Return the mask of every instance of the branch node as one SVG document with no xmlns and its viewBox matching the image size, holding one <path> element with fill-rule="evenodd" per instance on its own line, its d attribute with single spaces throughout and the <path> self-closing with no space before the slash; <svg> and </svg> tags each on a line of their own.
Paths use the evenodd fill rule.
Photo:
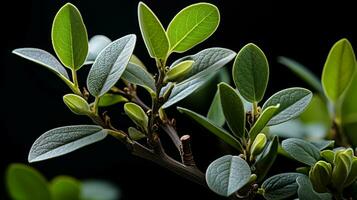
<svg viewBox="0 0 357 200">
<path fill-rule="evenodd" d="M 190 135 L 183 135 L 180 139 L 182 143 L 182 161 L 184 165 L 189 166 L 196 166 L 193 156 L 191 148 L 191 139 Z"/>
</svg>

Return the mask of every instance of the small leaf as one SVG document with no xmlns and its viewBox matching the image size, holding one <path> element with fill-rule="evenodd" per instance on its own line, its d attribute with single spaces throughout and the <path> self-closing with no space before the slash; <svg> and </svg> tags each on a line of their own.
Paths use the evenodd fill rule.
<svg viewBox="0 0 357 200">
<path fill-rule="evenodd" d="M 152 75 L 143 68 L 140 66 L 133 63 L 129 62 L 121 78 L 133 84 L 138 85 L 145 88 L 145 89 L 149 91 L 149 93 L 154 94 L 156 90 L 155 81 Z"/>
<path fill-rule="evenodd" d="M 164 80 L 164 82 L 177 82 L 181 80 L 185 77 L 185 75 L 189 73 L 192 68 L 194 61 L 188 60 L 181 62 L 169 69 L 169 70 L 166 74 L 166 76 Z"/>
<path fill-rule="evenodd" d="M 130 59 L 130 62 L 139 66 L 145 69 L 147 68 L 145 67 L 144 63 L 135 55 L 133 53 Z"/>
<path fill-rule="evenodd" d="M 292 59 L 285 57 L 281 56 L 279 57 L 278 58 L 278 63 L 279 63 L 287 67 L 313 88 L 317 91 L 322 95 L 324 95 L 323 89 L 319 79 L 307 68 L 300 63 Z"/>
<path fill-rule="evenodd" d="M 252 127 L 249 132 L 250 138 L 252 140 L 254 140 L 257 134 L 261 132 L 266 126 L 270 120 L 274 115 L 279 108 L 281 104 L 277 104 L 279 105 L 271 106 L 267 107 L 260 115 L 259 117 Z"/>
<path fill-rule="evenodd" d="M 351 157 L 346 151 L 343 150 L 335 153 L 334 162 L 334 167 L 332 173 L 332 177 L 331 182 L 332 180 L 332 185 L 340 192 L 342 192 L 344 185 L 345 184 L 351 169 L 352 162 Z"/>
<path fill-rule="evenodd" d="M 357 159 L 355 156 L 352 161 L 350 173 L 349 174 L 346 181 L 345 182 L 344 186 L 346 187 L 350 185 L 355 182 L 356 182 L 357 178 Z"/>
<path fill-rule="evenodd" d="M 296 160 L 305 164 L 312 166 L 320 159 L 320 154 L 319 149 L 318 149 L 313 145 L 312 144 L 301 139 L 294 138 L 290 138 L 285 140 L 282 142 L 282 148 L 291 156 Z"/>
<path fill-rule="evenodd" d="M 86 115 L 90 113 L 91 111 L 89 105 L 86 100 L 82 98 L 82 97 L 75 94 L 67 94 L 63 96 L 63 101 L 72 112 L 78 115 Z"/>
<path fill-rule="evenodd" d="M 350 43 L 347 39 L 341 39 L 333 45 L 326 60 L 322 74 L 322 84 L 326 95 L 331 101 L 335 103 L 339 98 L 348 86 L 351 81 L 355 71 L 356 65 L 356 58 L 352 47 Z"/>
<path fill-rule="evenodd" d="M 206 172 L 206 178 L 207 184 L 211 190 L 215 192 L 220 195 L 227 197 L 231 195 L 243 187 L 249 182 L 251 174 L 250 168 L 246 161 L 241 158 L 237 156 L 226 155 L 212 162 L 209 166 Z"/>
<path fill-rule="evenodd" d="M 307 89 L 301 88 L 295 87 L 297 88 L 290 88 L 277 92 L 266 101 L 263 106 L 263 110 L 270 106 L 274 106 L 280 103 L 280 106 L 275 113 L 274 117 L 270 120 L 268 124 L 269 126 L 279 124 L 294 118 L 300 115 L 305 109 L 309 104 L 313 96 L 311 92 Z"/>
<path fill-rule="evenodd" d="M 137 125 L 143 128 L 147 131 L 148 129 L 148 121 L 149 121 L 148 117 L 143 109 L 138 105 L 134 103 L 129 102 L 124 105 L 124 110 L 125 112 L 132 121 Z"/>
<path fill-rule="evenodd" d="M 166 59 L 169 49 L 169 41 L 167 37 L 166 33 L 160 21 L 159 20 L 150 8 L 145 4 L 143 2 L 139 2 L 138 9 L 138 17 L 141 33 L 150 56 L 153 58 L 162 59 Z"/>
<path fill-rule="evenodd" d="M 218 26 L 220 21 L 220 16 L 219 11 L 217 7 L 211 4 L 207 3 L 196 3 L 185 8 L 178 13 L 172 20 L 169 25 L 167 29 L 167 35 L 169 39 L 170 47 L 170 52 L 177 52 L 181 53 L 188 50 L 207 39 L 209 37 L 214 33 Z"/>
<path fill-rule="evenodd" d="M 79 181 L 71 177 L 65 176 L 58 176 L 51 181 L 50 188 L 52 196 L 52 200 L 79 200 L 80 198 L 81 189 L 81 185 Z"/>
<path fill-rule="evenodd" d="M 268 83 L 269 75 L 269 67 L 267 59 L 261 49 L 253 43 L 249 43 L 242 48 L 238 53 L 234 62 L 232 74 L 234 82 L 238 89 L 241 95 L 247 100 L 252 103 L 261 101 L 263 97 Z"/>
<path fill-rule="evenodd" d="M 320 160 L 310 169 L 309 176 L 311 182 L 315 191 L 320 192 L 327 192 L 329 191 L 327 185 L 329 185 L 331 180 L 332 169 L 332 165 L 331 164 L 324 161 Z"/>
<path fill-rule="evenodd" d="M 121 194 L 119 189 L 114 185 L 108 182 L 103 181 L 99 180 L 86 180 L 82 182 L 81 196 L 81 200 L 116 200 L 121 199 Z"/>
<path fill-rule="evenodd" d="M 146 135 L 140 131 L 133 127 L 129 127 L 128 130 L 129 135 L 131 139 L 135 140 L 139 140 L 147 137 L 146 136 Z"/>
<path fill-rule="evenodd" d="M 324 150 L 320 152 L 320 156 L 326 160 L 328 162 L 332 164 L 333 164 L 334 157 L 335 155 L 334 151 L 330 150 Z"/>
<path fill-rule="evenodd" d="M 99 126 L 91 125 L 75 125 L 73 126 L 69 126 L 61 127 L 50 130 L 46 132 L 37 139 L 33 144 L 31 148 L 29 153 L 28 160 L 30 163 L 44 160 L 60 156 L 71 152 L 88 145 L 99 141 L 103 139 L 107 136 L 107 131 Z"/>
<path fill-rule="evenodd" d="M 101 51 L 94 63 L 88 75 L 87 80 L 87 86 L 89 91 L 93 96 L 98 97 L 102 96 L 114 86 L 121 76 L 125 69 L 129 61 L 135 46 L 136 39 L 136 35 L 127 35 L 115 41 L 108 45 L 105 49 Z"/>
<path fill-rule="evenodd" d="M 58 57 L 65 66 L 73 70 L 77 70 L 81 68 L 85 61 L 87 57 L 88 51 L 88 38 L 86 28 L 83 22 L 83 20 L 79 11 L 73 4 L 67 3 L 59 10 L 54 19 L 52 27 L 52 41 L 53 47 Z"/>
<path fill-rule="evenodd" d="M 263 182 L 262 187 L 264 190 L 264 197 L 268 200 L 279 200 L 287 198 L 292 196 L 297 193 L 298 186 L 296 182 L 297 177 L 302 176 L 302 174 L 296 173 L 282 173 L 273 176 L 269 178 Z"/>
<path fill-rule="evenodd" d="M 298 185 L 298 195 L 299 199 L 304 200 L 332 200 L 332 195 L 329 193 L 318 193 L 313 190 L 312 185 L 308 177 L 306 176 L 300 176 L 298 177 L 297 177 L 296 181 Z"/>
<path fill-rule="evenodd" d="M 218 87 L 220 95 L 223 112 L 226 120 L 229 127 L 232 131 L 235 136 L 239 138 L 243 136 L 245 132 L 245 113 L 243 104 L 238 94 L 235 89 L 232 88 L 232 87 L 225 83 L 220 83 Z"/>
<path fill-rule="evenodd" d="M 188 116 L 204 127 L 212 133 L 214 134 L 225 142 L 230 145 L 234 148 L 240 151 L 243 149 L 239 141 L 236 139 L 226 131 L 220 127 L 217 126 L 212 122 L 208 119 L 203 116 L 198 114 L 194 112 L 184 108 L 178 107 L 179 112 L 186 114 Z"/>
<path fill-rule="evenodd" d="M 103 35 L 94 35 L 89 41 L 89 46 L 88 55 L 86 60 L 86 64 L 92 64 L 95 60 L 101 51 L 112 42 L 109 38 Z"/>
<path fill-rule="evenodd" d="M 11 198 L 15 200 L 44 200 L 51 199 L 51 195 L 49 190 L 47 181 L 38 171 L 31 167 L 21 164 L 11 164 L 6 171 L 6 183 L 7 189 Z"/>
<path fill-rule="evenodd" d="M 129 102 L 127 101 L 129 100 L 124 97 L 120 95 L 114 94 L 109 94 L 107 93 L 100 97 L 99 101 L 98 106 L 103 107 L 110 106 L 118 103 L 125 102 Z"/>
<path fill-rule="evenodd" d="M 254 140 L 251 147 L 251 156 L 255 156 L 261 153 L 265 146 L 267 142 L 267 139 L 264 133 L 259 133 L 255 139 Z"/>
<path fill-rule="evenodd" d="M 257 157 L 255 165 L 255 169 L 257 169 L 253 172 L 256 173 L 258 175 L 258 179 L 257 182 L 263 181 L 265 177 L 275 161 L 276 157 L 277 157 L 279 144 L 278 138 L 279 137 L 275 136 L 274 137 L 266 146 L 261 154 Z"/>
<path fill-rule="evenodd" d="M 218 126 L 221 127 L 224 125 L 225 121 L 225 119 L 223 111 L 221 104 L 220 94 L 218 89 L 214 97 L 208 112 L 207 117 L 207 118 Z"/>
</svg>

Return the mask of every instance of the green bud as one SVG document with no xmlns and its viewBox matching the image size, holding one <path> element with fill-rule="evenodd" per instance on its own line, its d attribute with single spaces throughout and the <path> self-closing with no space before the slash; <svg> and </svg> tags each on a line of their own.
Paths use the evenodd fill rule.
<svg viewBox="0 0 357 200">
<path fill-rule="evenodd" d="M 186 60 L 181 62 L 169 69 L 169 70 L 166 74 L 166 76 L 164 80 L 164 82 L 172 82 L 181 80 L 192 68 L 194 61 L 190 60 Z"/>
<path fill-rule="evenodd" d="M 81 96 L 74 94 L 67 94 L 63 96 L 63 101 L 72 112 L 78 115 L 86 115 L 91 112 L 90 109 L 89 105 L 86 100 L 81 97 Z"/>
<path fill-rule="evenodd" d="M 267 139 L 265 135 L 266 134 L 260 133 L 259 133 L 256 137 L 251 147 L 251 157 L 254 157 L 261 153 L 265 146 L 267 141 Z"/>
<path fill-rule="evenodd" d="M 320 154 L 322 158 L 323 158 L 328 162 L 332 164 L 333 164 L 334 156 L 335 156 L 335 152 L 334 152 L 331 150 L 323 150 L 325 151 L 321 151 Z"/>
<path fill-rule="evenodd" d="M 352 158 L 349 151 L 344 150 L 340 150 L 335 153 L 334 162 L 334 166 L 332 174 L 332 183 L 335 188 L 340 192 L 343 190 L 343 187 L 349 175 L 351 168 L 352 162 Z"/>
<path fill-rule="evenodd" d="M 331 182 L 332 167 L 330 163 L 323 161 L 319 161 L 310 169 L 309 176 L 309 177 L 313 185 L 314 190 L 321 193 L 324 192 L 328 192 L 328 190 L 326 186 Z"/>
<path fill-rule="evenodd" d="M 133 127 L 129 127 L 128 130 L 129 135 L 132 140 L 139 140 L 145 138 L 146 136 L 145 134 Z"/>
<path fill-rule="evenodd" d="M 250 178 L 248 182 L 248 183 L 252 183 L 256 181 L 257 179 L 257 175 L 255 174 L 251 174 Z"/>
<path fill-rule="evenodd" d="M 145 129 L 146 132 L 148 129 L 148 117 L 143 109 L 138 105 L 130 102 L 131 103 L 126 103 L 124 106 L 124 110 L 125 112 L 132 121 L 137 125 Z"/>
</svg>

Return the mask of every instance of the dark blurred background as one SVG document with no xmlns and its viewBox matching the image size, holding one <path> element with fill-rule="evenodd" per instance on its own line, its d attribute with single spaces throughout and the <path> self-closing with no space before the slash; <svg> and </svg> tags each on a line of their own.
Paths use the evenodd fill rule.
<svg viewBox="0 0 357 200">
<path fill-rule="evenodd" d="M 1 6 L 1 33 L 6 34 L 2 37 L 1 48 L 1 96 L 0 100 L 1 110 L 1 166 L 0 173 L 3 178 L 4 167 L 13 162 L 27 163 L 27 154 L 34 140 L 45 131 L 56 127 L 74 124 L 91 123 L 88 119 L 73 115 L 62 102 L 62 96 L 70 91 L 60 79 L 40 66 L 11 54 L 13 48 L 26 47 L 37 47 L 53 53 L 50 37 L 51 23 L 56 12 L 67 1 L 51 0 L 29 0 L 25 1 L 8 1 Z M 193 54 L 204 48 L 216 46 L 229 48 L 237 51 L 246 43 L 253 42 L 262 48 L 269 60 L 271 72 L 266 98 L 280 89 L 292 86 L 306 86 L 287 69 L 276 62 L 277 56 L 282 55 L 296 59 L 307 66 L 319 76 L 327 54 L 333 43 L 344 36 L 355 45 L 357 40 L 355 6 L 349 1 L 339 1 L 325 2 L 318 4 L 311 1 L 287 1 L 280 3 L 273 1 L 263 1 L 219 0 L 207 1 L 217 5 L 221 13 L 221 23 L 216 33 L 205 42 L 186 53 Z M 121 188 L 124 200 L 144 199 L 192 199 L 195 194 L 201 199 L 220 199 L 205 188 L 194 184 L 156 165 L 130 155 L 124 146 L 113 138 L 109 137 L 103 141 L 87 147 L 65 156 L 31 165 L 40 170 L 49 179 L 60 174 L 72 175 L 80 179 L 95 178 L 110 180 Z M 81 11 L 90 37 L 97 34 L 103 34 L 114 40 L 131 32 L 139 36 L 135 52 L 151 69 L 154 61 L 150 60 L 140 35 L 136 13 L 138 0 L 112 0 L 90 1 L 72 1 Z M 194 154 L 203 171 L 209 163 L 224 153 L 217 148 L 217 139 L 181 115 L 175 114 L 179 118 L 178 123 L 181 133 L 192 133 Z M 199 1 L 189 0 L 172 0 L 162 1 L 144 0 L 157 15 L 165 27 L 178 11 L 186 6 Z M 187 106 L 202 113 L 206 112 L 206 103 L 201 106 Z M 88 68 L 80 71 L 81 84 L 84 84 Z M 1 199 L 7 199 L 2 178 L 1 183 Z M 121 107 L 112 107 L 111 112 L 121 116 Z M 277 165 L 280 165 L 287 160 L 279 159 Z M 128 122 L 117 118 L 118 123 Z M 174 55 L 170 62 L 174 60 L 178 55 Z M 212 97 L 214 87 L 211 94 L 205 100 Z"/>
</svg>

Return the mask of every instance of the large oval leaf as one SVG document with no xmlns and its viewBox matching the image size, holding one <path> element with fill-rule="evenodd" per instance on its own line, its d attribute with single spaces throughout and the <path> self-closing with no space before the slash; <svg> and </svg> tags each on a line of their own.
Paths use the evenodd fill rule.
<svg viewBox="0 0 357 200">
<path fill-rule="evenodd" d="M 332 200 L 332 195 L 329 193 L 318 193 L 313 190 L 313 187 L 310 180 L 309 181 L 309 177 L 303 175 L 298 177 L 297 177 L 296 181 L 298 185 L 298 195 L 299 199 L 304 200 Z"/>
<path fill-rule="evenodd" d="M 261 101 L 264 95 L 267 85 L 269 77 L 269 68 L 267 59 L 263 52 L 259 47 L 252 43 L 250 43 L 243 47 L 238 53 L 235 60 L 233 65 L 232 74 L 234 82 L 238 89 L 240 93 L 244 98 L 250 102 L 257 102 Z"/>
<path fill-rule="evenodd" d="M 315 164 L 320 158 L 320 153 L 319 149 L 310 143 L 301 139 L 295 138 L 291 138 L 284 140 L 282 143 L 282 148 L 292 157 L 296 160 L 303 163 L 311 166 Z"/>
<path fill-rule="evenodd" d="M 290 197 L 295 194 L 296 194 L 298 187 L 297 183 L 296 182 L 297 177 L 301 176 L 303 174 L 295 173 L 281 173 L 283 174 L 278 174 L 269 178 L 263 182 L 262 187 L 264 190 L 264 197 L 268 200 L 279 200 L 284 199 Z"/>
<path fill-rule="evenodd" d="M 240 151 L 243 149 L 239 141 L 226 131 L 220 127 L 215 125 L 215 124 L 208 119 L 203 116 L 192 111 L 184 108 L 178 107 L 179 112 L 186 114 L 188 116 L 204 127 L 212 133 L 228 144 L 232 146 L 234 148 Z"/>
<path fill-rule="evenodd" d="M 274 115 L 277 110 L 279 109 L 280 105 L 279 103 L 278 105 L 274 106 L 270 106 L 265 109 L 260 115 L 252 127 L 249 132 L 250 138 L 253 142 L 255 138 L 263 129 L 264 129 L 270 120 Z"/>
<path fill-rule="evenodd" d="M 270 106 L 274 106 L 280 104 L 279 109 L 275 113 L 274 117 L 270 120 L 268 124 L 269 126 L 279 124 L 294 118 L 298 116 L 303 112 L 310 102 L 312 98 L 313 94 L 309 90 L 302 88 L 294 87 L 296 88 L 290 88 L 277 92 L 266 101 L 263 106 L 263 110 Z"/>
<path fill-rule="evenodd" d="M 208 112 L 207 114 L 207 118 L 218 126 L 222 127 L 224 125 L 225 121 L 225 119 L 223 111 L 221 104 L 221 100 L 219 92 L 219 90 L 218 89 L 213 99 Z"/>
<path fill-rule="evenodd" d="M 154 13 L 153 12 L 147 5 L 142 2 L 140 2 L 138 6 L 138 17 L 141 33 L 150 56 L 153 58 L 164 59 L 167 57 L 167 54 L 169 50 L 169 41 L 167 37 L 166 33 L 161 23 Z"/>
<path fill-rule="evenodd" d="M 81 191 L 81 183 L 77 180 L 71 177 L 65 176 L 59 176 L 57 177 L 56 177 L 51 181 L 50 188 L 52 196 L 52 200 L 78 200 L 80 199 Z"/>
<path fill-rule="evenodd" d="M 332 102 L 336 102 L 348 86 L 352 78 L 355 71 L 356 65 L 356 59 L 351 43 L 346 39 L 341 39 L 333 45 L 330 51 L 326 61 L 324 67 L 322 75 L 322 84 L 326 95 Z"/>
<path fill-rule="evenodd" d="M 237 156 L 226 155 L 212 162 L 209 166 L 206 172 L 206 178 L 207 184 L 211 190 L 215 192 L 220 195 L 228 197 L 240 189 L 248 183 L 250 179 L 251 173 L 250 167 L 245 160 Z"/>
<path fill-rule="evenodd" d="M 227 123 L 229 127 L 232 131 L 235 136 L 239 138 L 240 138 L 244 135 L 245 131 L 245 118 L 246 114 L 245 113 L 243 104 L 238 94 L 235 89 L 232 88 L 232 87 L 225 83 L 220 83 L 218 87 L 220 95 L 223 112 Z"/>
<path fill-rule="evenodd" d="M 133 84 L 138 85 L 143 87 L 151 93 L 155 93 L 156 89 L 155 85 L 155 81 L 152 75 L 148 72 L 142 67 L 133 63 L 129 62 L 121 78 Z"/>
<path fill-rule="evenodd" d="M 37 139 L 32 146 L 29 153 L 28 160 L 30 162 L 35 162 L 44 160 L 60 156 L 69 153 L 85 146 L 99 141 L 103 139 L 107 136 L 107 131 L 99 126 L 91 125 L 75 125 L 73 126 L 69 126 L 61 127 L 50 130 L 46 132 Z"/>
<path fill-rule="evenodd" d="M 101 51 L 112 42 L 109 38 L 103 35 L 94 35 L 89 41 L 89 47 L 87 59 L 85 64 L 92 64 L 95 60 Z"/>
<path fill-rule="evenodd" d="M 59 10 L 54 19 L 52 27 L 52 41 L 53 47 L 58 57 L 65 66 L 73 70 L 78 70 L 84 63 L 87 57 L 88 51 L 88 38 L 86 28 L 84 24 L 80 13 L 78 9 L 71 3 L 67 3 Z"/>
<path fill-rule="evenodd" d="M 6 181 L 7 189 L 11 198 L 14 200 L 44 200 L 51 199 L 51 196 L 47 181 L 39 172 L 31 167 L 21 164 L 11 164 L 8 168 L 6 172 Z"/>
<path fill-rule="evenodd" d="M 125 69 L 129 61 L 135 46 L 136 36 L 131 34 L 118 39 L 110 44 L 99 54 L 92 67 L 88 75 L 87 82 L 87 86 L 90 93 L 94 96 L 99 97 L 101 96 L 111 89 L 112 86 L 114 86 L 121 76 Z"/>
<path fill-rule="evenodd" d="M 206 39 L 214 33 L 218 26 L 220 21 L 220 16 L 219 11 L 217 7 L 211 4 L 207 3 L 198 3 L 189 6 L 180 11 L 173 19 L 170 23 L 167 29 L 167 34 L 169 39 L 170 47 L 170 52 L 184 52 L 188 50 Z"/>
</svg>

